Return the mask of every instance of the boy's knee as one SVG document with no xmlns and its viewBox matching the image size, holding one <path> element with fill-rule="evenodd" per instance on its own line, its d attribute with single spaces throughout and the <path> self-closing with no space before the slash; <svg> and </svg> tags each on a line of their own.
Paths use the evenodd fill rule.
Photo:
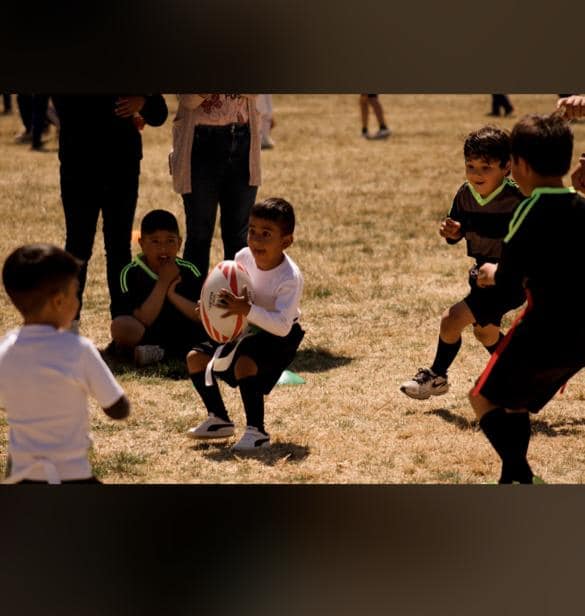
<svg viewBox="0 0 585 616">
<path fill-rule="evenodd" d="M 475 338 L 484 346 L 489 346 L 497 342 L 499 330 L 495 331 L 494 332 L 494 328 L 477 326 L 474 326 L 473 330 Z"/>
<path fill-rule="evenodd" d="M 190 374 L 201 372 L 205 369 L 210 360 L 209 356 L 194 350 L 188 352 L 186 359 L 187 367 Z"/>
<path fill-rule="evenodd" d="M 237 380 L 239 380 L 257 375 L 258 371 L 257 365 L 254 360 L 247 356 L 240 356 L 235 365 L 234 373 Z"/>
<path fill-rule="evenodd" d="M 145 328 L 138 320 L 131 316 L 127 315 L 123 315 L 114 318 L 111 323 L 111 335 L 113 340 L 123 346 L 134 346 L 138 344 L 144 335 Z"/>
</svg>

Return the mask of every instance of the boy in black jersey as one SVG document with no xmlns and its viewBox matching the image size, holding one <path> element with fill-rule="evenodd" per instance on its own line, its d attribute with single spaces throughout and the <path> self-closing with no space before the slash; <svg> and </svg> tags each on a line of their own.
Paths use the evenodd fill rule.
<svg viewBox="0 0 585 616">
<path fill-rule="evenodd" d="M 467 180 L 458 190 L 447 218 L 441 223 L 440 234 L 450 244 L 454 244 L 465 238 L 467 245 L 467 254 L 477 261 L 469 273 L 470 292 L 464 299 L 447 309 L 442 316 L 438 344 L 434 362 L 430 368 L 423 368 L 410 380 L 403 383 L 399 389 L 413 399 L 427 399 L 432 395 L 441 395 L 448 391 L 447 371 L 454 360 L 460 348 L 462 331 L 469 325 L 473 325 L 474 334 L 490 353 L 494 351 L 501 337 L 500 326 L 502 316 L 508 311 L 522 304 L 524 300 L 524 292 L 521 285 L 504 293 L 497 289 L 478 288 L 476 281 L 478 268 L 484 263 L 497 263 L 500 257 L 503 238 L 507 232 L 508 224 L 516 208 L 523 198 L 517 186 L 508 179 L 510 168 L 510 140 L 507 132 L 492 126 L 486 126 L 469 134 L 464 143 L 465 172 Z"/>
<path fill-rule="evenodd" d="M 546 116 L 535 115 L 525 116 L 515 126 L 511 135 L 512 173 L 522 191 L 528 198 L 518 207 L 505 238 L 502 256 L 498 265 L 486 264 L 479 271 L 478 282 L 481 286 L 495 284 L 496 289 L 514 288 L 522 281 L 527 290 L 528 304 L 517 325 L 510 330 L 488 364 L 470 395 L 470 402 L 480 422 L 480 427 L 502 460 L 500 483 L 533 483 L 534 476 L 526 458 L 530 436 L 529 412 L 537 413 L 572 376 L 585 366 L 585 324 L 583 320 L 580 283 L 585 255 L 583 232 L 585 225 L 585 199 L 577 194 L 574 189 L 563 187 L 563 176 L 569 171 L 572 154 L 573 136 L 569 125 L 557 113 Z"/>
<path fill-rule="evenodd" d="M 133 349 L 137 365 L 145 365 L 161 360 L 165 354 L 183 358 L 192 347 L 206 338 L 200 319 L 197 305 L 202 285 L 201 274 L 193 264 L 177 257 L 181 244 L 177 220 L 173 214 L 164 210 L 153 210 L 144 217 L 141 224 L 141 236 L 139 242 L 143 252 L 124 267 L 120 275 L 122 308 L 111 324 L 112 339 L 118 347 Z"/>
</svg>

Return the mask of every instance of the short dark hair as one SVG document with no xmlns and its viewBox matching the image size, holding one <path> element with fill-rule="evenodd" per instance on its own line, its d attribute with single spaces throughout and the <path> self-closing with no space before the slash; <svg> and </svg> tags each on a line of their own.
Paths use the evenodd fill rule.
<svg viewBox="0 0 585 616">
<path fill-rule="evenodd" d="M 272 197 L 264 200 L 253 205 L 250 212 L 250 216 L 252 216 L 276 222 L 279 226 L 283 235 L 293 234 L 295 227 L 295 215 L 293 206 L 289 202 L 282 198 Z"/>
<path fill-rule="evenodd" d="M 568 123 L 557 112 L 546 115 L 532 114 L 522 117 L 513 128 L 511 138 L 511 148 L 513 159 L 523 158 L 536 174 L 547 177 L 562 177 L 570 170 L 573 147 L 573 133 Z"/>
<path fill-rule="evenodd" d="M 66 251 L 53 245 L 40 243 L 21 246 L 12 252 L 5 261 L 2 272 L 3 283 L 6 291 L 11 300 L 18 310 L 24 315 L 32 314 L 42 307 L 53 295 L 66 290 L 72 279 L 78 278 L 82 262 Z"/>
<path fill-rule="evenodd" d="M 509 162 L 511 153 L 510 148 L 510 136 L 508 132 L 493 125 L 487 125 L 468 134 L 465 140 L 463 150 L 465 159 L 482 159 L 487 161 L 494 160 L 499 161 L 500 167 L 504 167 Z"/>
<path fill-rule="evenodd" d="M 176 217 L 171 212 L 161 209 L 155 209 L 147 213 L 143 218 L 141 224 L 141 236 L 154 233 L 158 231 L 167 231 L 179 234 L 179 227 Z"/>
</svg>

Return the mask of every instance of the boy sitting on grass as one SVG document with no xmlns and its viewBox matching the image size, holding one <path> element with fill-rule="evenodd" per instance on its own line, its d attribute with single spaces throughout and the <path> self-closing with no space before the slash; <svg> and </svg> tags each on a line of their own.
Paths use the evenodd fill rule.
<svg viewBox="0 0 585 616">
<path fill-rule="evenodd" d="M 0 398 L 7 414 L 9 433 L 7 483 L 100 483 L 93 475 L 87 454 L 90 444 L 89 429 L 88 394 L 95 398 L 109 417 L 120 420 L 129 414 L 129 404 L 122 390 L 90 340 L 68 331 L 79 307 L 77 292 L 81 262 L 60 248 L 45 244 L 31 244 L 16 249 L 5 261 L 2 274 L 5 291 L 24 319 L 22 327 L 9 332 L 0 341 Z"/>
<path fill-rule="evenodd" d="M 252 331 L 217 350 L 218 345 L 212 342 L 196 346 L 187 356 L 187 367 L 194 386 L 207 409 L 208 417 L 198 426 L 189 430 L 189 436 L 196 439 L 224 438 L 234 434 L 234 427 L 223 402 L 215 377 L 219 377 L 231 386 L 239 388 L 246 416 L 247 427 L 242 437 L 232 448 L 236 452 L 253 452 L 269 446 L 270 440 L 264 426 L 264 396 L 269 394 L 283 371 L 292 361 L 304 334 L 299 322 L 300 313 L 299 306 L 303 285 L 302 275 L 297 265 L 284 251 L 292 244 L 295 222 L 293 206 L 282 198 L 270 198 L 253 206 L 250 213 L 248 233 L 248 246 L 237 253 L 234 259 L 245 267 L 251 278 L 256 302 L 251 304 L 247 293 L 239 297 L 224 289 L 218 295 L 226 310 L 225 315 L 243 315 L 247 319 Z"/>
<path fill-rule="evenodd" d="M 484 263 L 497 263 L 501 255 L 502 242 L 513 214 L 523 197 L 517 186 L 507 178 L 510 172 L 510 138 L 507 132 L 492 126 L 486 126 L 467 135 L 464 145 L 465 173 L 467 180 L 459 189 L 454 199 L 449 215 L 441 224 L 439 233 L 450 244 L 454 244 L 465 238 L 467 245 L 467 254 L 477 261 L 469 273 L 470 292 L 464 299 L 449 308 L 442 316 L 436 354 L 431 368 L 421 368 L 411 380 L 402 383 L 400 390 L 413 399 L 427 399 L 432 396 L 445 394 L 449 388 L 447 373 L 460 348 L 462 331 L 471 324 L 475 336 L 492 354 L 503 335 L 500 331 L 501 319 L 506 312 L 522 304 L 524 300 L 524 292 L 521 285 L 504 293 L 497 289 L 479 288 L 476 281 L 478 268 Z"/>
<path fill-rule="evenodd" d="M 512 173 L 523 193 L 528 197 L 519 207 L 509 227 L 499 265 L 487 263 L 480 268 L 477 281 L 480 286 L 495 285 L 495 289 L 513 289 L 523 283 L 527 290 L 528 304 L 516 326 L 509 331 L 497 353 L 493 355 L 470 395 L 470 400 L 482 430 L 502 461 L 499 483 L 538 483 L 526 458 L 531 432 L 529 413 L 538 413 L 562 386 L 585 365 L 585 329 L 581 286 L 585 249 L 583 234 L 585 227 L 585 199 L 572 188 L 563 187 L 563 177 L 569 170 L 572 158 L 573 136 L 570 126 L 557 113 L 546 116 L 532 115 L 523 117 L 513 128 L 511 137 Z"/>
<path fill-rule="evenodd" d="M 121 350 L 132 350 L 137 365 L 144 366 L 162 360 L 165 354 L 183 359 L 188 351 L 197 343 L 207 338 L 200 321 L 197 305 L 202 285 L 201 274 L 193 264 L 177 257 L 181 242 L 177 220 L 172 213 L 159 209 L 150 211 L 142 220 L 139 244 L 143 251 L 121 271 L 120 282 L 125 310 L 114 318 L 111 324 L 111 333 L 114 345 Z"/>
</svg>

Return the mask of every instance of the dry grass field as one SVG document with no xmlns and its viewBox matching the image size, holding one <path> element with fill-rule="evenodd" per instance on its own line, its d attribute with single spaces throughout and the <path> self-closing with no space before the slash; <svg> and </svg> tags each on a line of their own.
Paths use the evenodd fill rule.
<svg viewBox="0 0 585 616">
<path fill-rule="evenodd" d="M 97 475 L 106 483 L 481 483 L 497 479 L 500 463 L 475 423 L 465 396 L 489 357 L 469 331 L 450 373 L 451 389 L 447 395 L 420 402 L 400 394 L 399 384 L 433 359 L 441 311 L 466 294 L 468 261 L 463 244 L 449 246 L 438 236 L 438 225 L 463 177 L 462 142 L 466 133 L 485 124 L 489 95 L 381 95 L 393 136 L 385 142 L 361 140 L 357 95 L 275 95 L 276 148 L 262 153 L 263 183 L 258 197 L 283 196 L 295 205 L 299 222 L 290 254 L 305 274 L 302 321 L 307 333 L 293 367 L 307 382 L 302 386 L 277 386 L 266 402 L 266 424 L 274 445 L 256 458 L 235 457 L 228 449 L 232 441 L 199 444 L 186 438 L 185 431 L 204 417 L 204 411 L 180 365 L 137 371 L 128 366 L 115 369 L 134 407 L 127 422 L 111 422 L 92 401 L 93 463 Z M 48 153 L 36 153 L 12 139 L 20 128 L 17 114 L 0 117 L 0 208 L 2 217 L 1 260 L 19 244 L 39 240 L 64 245 L 64 224 L 59 193 L 58 163 L 53 132 Z M 552 484 L 585 482 L 585 372 L 574 378 L 564 393 L 535 418 L 529 457 L 535 471 Z M 160 207 L 174 211 L 183 226 L 182 199 L 172 191 L 167 164 L 172 119 L 159 129 L 146 128 L 137 223 L 147 210 Z M 108 302 L 102 237 L 99 231 L 91 260 L 81 330 L 101 348 L 109 342 Z M 557 96 L 549 95 L 511 95 L 518 116 L 530 112 L 550 112 Z M 18 315 L 2 291 L 0 295 L 0 331 L 19 325 Z M 245 417 L 237 391 L 223 386 L 225 401 L 240 429 Z M 5 465 L 7 429 L 4 415 L 0 413 L 0 473 Z M 585 124 L 575 124 L 576 154 L 585 151 Z M 211 262 L 221 259 L 219 238 L 215 239 Z M 509 129 L 515 120 L 506 118 L 496 123 Z M 176 104 L 174 96 L 167 96 L 172 117 Z M 88 137 L 91 141 L 91 122 L 88 118 Z"/>
</svg>

